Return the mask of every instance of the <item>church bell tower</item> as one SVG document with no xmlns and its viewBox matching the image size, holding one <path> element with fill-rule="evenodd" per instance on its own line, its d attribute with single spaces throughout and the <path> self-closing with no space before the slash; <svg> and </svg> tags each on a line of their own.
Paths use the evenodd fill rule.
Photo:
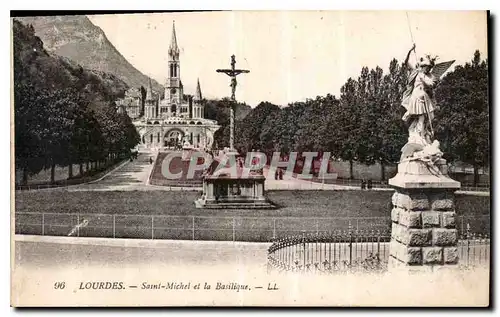
<svg viewBox="0 0 500 317">
<path fill-rule="evenodd" d="M 175 20 L 173 23 L 171 41 L 168 52 L 168 69 L 166 82 L 165 87 L 165 100 L 169 103 L 170 107 L 170 114 L 178 116 L 179 114 L 180 104 L 183 103 L 183 98 L 182 83 L 180 79 L 180 63 L 179 59 L 180 51 L 177 42 L 175 26 Z"/>
</svg>

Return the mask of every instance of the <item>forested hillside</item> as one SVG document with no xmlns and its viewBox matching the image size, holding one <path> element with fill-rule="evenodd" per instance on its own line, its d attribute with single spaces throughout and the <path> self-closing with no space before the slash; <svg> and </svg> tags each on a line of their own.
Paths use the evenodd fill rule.
<svg viewBox="0 0 500 317">
<path fill-rule="evenodd" d="M 66 58 L 48 53 L 39 37 L 35 36 L 35 31 L 32 25 L 27 26 L 18 21 L 13 20 L 14 74 L 15 150 L 16 170 L 23 171 L 22 183 L 26 183 L 29 176 L 47 168 L 52 170 L 52 183 L 55 166 L 71 166 L 79 163 L 81 175 L 84 163 L 95 170 L 128 153 L 139 141 L 139 137 L 128 116 L 117 112 L 114 100 L 123 95 L 128 86 L 121 80 L 110 74 L 87 69 Z M 74 177 L 70 167 L 68 178 Z"/>
</svg>

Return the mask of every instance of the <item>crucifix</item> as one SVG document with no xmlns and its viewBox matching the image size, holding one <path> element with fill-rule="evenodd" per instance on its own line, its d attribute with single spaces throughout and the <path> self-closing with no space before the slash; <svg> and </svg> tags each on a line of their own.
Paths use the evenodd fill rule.
<svg viewBox="0 0 500 317">
<path fill-rule="evenodd" d="M 234 109 L 236 102 L 235 94 L 237 83 L 236 76 L 243 73 L 249 73 L 249 70 L 240 69 L 236 69 L 235 66 L 236 64 L 235 55 L 231 55 L 231 69 L 217 69 L 216 71 L 219 73 L 224 73 L 231 77 L 231 82 L 230 86 L 232 89 L 231 99 L 230 114 L 230 151 L 234 151 Z"/>
</svg>

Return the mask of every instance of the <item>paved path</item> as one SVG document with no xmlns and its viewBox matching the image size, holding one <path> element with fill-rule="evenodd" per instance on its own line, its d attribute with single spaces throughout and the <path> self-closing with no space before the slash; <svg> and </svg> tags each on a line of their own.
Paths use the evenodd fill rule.
<svg viewBox="0 0 500 317">
<path fill-rule="evenodd" d="M 95 265 L 109 267 L 119 267 L 125 265 L 162 263 L 163 265 L 184 266 L 198 265 L 203 266 L 234 265 L 241 266 L 252 265 L 265 269 L 267 262 L 267 250 L 271 243 L 212 241 L 155 240 L 130 239 L 87 238 L 15 235 L 15 258 L 16 266 L 34 266 L 39 268 L 77 266 L 91 266 Z"/>
<path fill-rule="evenodd" d="M 354 190 L 358 189 L 360 190 L 359 186 L 351 186 L 332 184 L 326 184 L 308 181 L 309 180 L 295 178 L 295 177 L 284 174 L 282 180 L 276 180 L 273 175 L 269 176 L 269 168 L 265 166 L 264 170 L 264 174 L 266 177 L 265 186 L 267 190 Z M 371 190 L 384 191 L 391 191 L 394 189 L 388 188 L 374 188 Z"/>
<path fill-rule="evenodd" d="M 167 189 L 155 186 L 148 186 L 147 183 L 151 170 L 153 166 L 150 162 L 150 158 L 154 159 L 155 153 L 140 153 L 137 159 L 132 161 L 133 162 L 128 161 L 114 170 L 107 174 L 102 178 L 88 183 L 60 188 L 49 189 L 52 190 L 79 191 L 121 191 L 144 190 L 169 190 Z"/>
</svg>

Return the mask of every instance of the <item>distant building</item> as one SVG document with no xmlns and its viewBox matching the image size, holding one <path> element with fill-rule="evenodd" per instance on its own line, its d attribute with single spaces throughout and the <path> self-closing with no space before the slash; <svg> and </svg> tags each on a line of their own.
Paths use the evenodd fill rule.
<svg viewBox="0 0 500 317">
<path fill-rule="evenodd" d="M 143 111 L 144 107 L 142 95 L 140 88 L 131 88 L 125 92 L 125 97 L 122 99 L 117 101 L 117 105 L 119 108 L 123 108 L 130 117 L 130 118 L 134 119 L 138 118 L 143 115 Z"/>
<path fill-rule="evenodd" d="M 168 68 L 166 80 L 164 87 L 164 98 L 160 99 L 160 94 L 153 91 L 151 79 L 149 81 L 144 102 L 142 102 L 141 89 L 132 89 L 127 92 L 124 98 L 117 103 L 118 107 L 123 107 L 133 121 L 141 137 L 141 148 L 160 148 L 178 146 L 187 140 L 195 147 L 208 149 L 212 148 L 214 140 L 214 134 L 220 127 L 215 120 L 204 119 L 204 106 L 199 79 L 194 97 L 185 95 L 180 75 L 180 63 L 179 56 L 180 52 L 177 42 L 174 22 L 172 33 L 172 38 L 168 53 Z"/>
</svg>

